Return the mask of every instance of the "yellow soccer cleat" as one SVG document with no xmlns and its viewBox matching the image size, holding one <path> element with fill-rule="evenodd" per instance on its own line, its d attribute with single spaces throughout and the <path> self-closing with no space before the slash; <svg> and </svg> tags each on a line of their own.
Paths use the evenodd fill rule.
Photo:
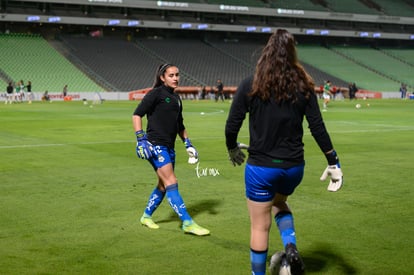
<svg viewBox="0 0 414 275">
<path fill-rule="evenodd" d="M 156 223 L 155 224 L 150 216 L 147 216 L 143 215 L 140 220 L 141 224 L 144 226 L 146 226 L 151 229 L 158 229 L 159 227 Z"/>
<path fill-rule="evenodd" d="M 209 235 L 210 233 L 210 231 L 200 226 L 193 221 L 184 221 L 182 227 L 183 231 L 186 233 L 193 234 L 198 236 L 202 236 Z"/>
</svg>

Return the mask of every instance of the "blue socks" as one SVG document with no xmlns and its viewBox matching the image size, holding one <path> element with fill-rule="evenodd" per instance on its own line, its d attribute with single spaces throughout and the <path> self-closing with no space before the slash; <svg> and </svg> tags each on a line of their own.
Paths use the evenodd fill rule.
<svg viewBox="0 0 414 275">
<path fill-rule="evenodd" d="M 153 191 L 148 200 L 147 205 L 144 212 L 144 215 L 151 217 L 153 213 L 156 209 L 161 203 L 166 193 L 160 190 L 156 187 Z"/>
<path fill-rule="evenodd" d="M 296 245 L 296 240 L 295 231 L 294 227 L 293 216 L 291 212 L 280 212 L 275 216 L 275 220 L 278 227 L 283 244 L 285 248 L 287 244 L 291 243 Z"/>
<path fill-rule="evenodd" d="M 170 205 L 182 221 L 191 221 L 192 219 L 190 215 L 188 213 L 182 198 L 179 192 L 178 191 L 178 184 L 176 183 L 166 187 L 166 194 Z"/>
<path fill-rule="evenodd" d="M 256 251 L 252 249 L 250 249 L 250 259 L 251 263 L 252 275 L 265 275 L 266 273 L 266 268 L 267 250 L 265 251 Z"/>
</svg>

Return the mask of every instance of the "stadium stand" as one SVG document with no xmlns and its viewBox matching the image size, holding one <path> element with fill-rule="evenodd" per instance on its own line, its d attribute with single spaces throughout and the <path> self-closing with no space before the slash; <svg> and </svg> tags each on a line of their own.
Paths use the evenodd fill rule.
<svg viewBox="0 0 414 275">
<path fill-rule="evenodd" d="M 153 83 L 154 71 L 159 64 L 167 62 L 174 63 L 180 67 L 182 77 L 181 86 L 214 85 L 219 77 L 227 86 L 237 86 L 242 78 L 252 73 L 264 41 L 258 40 L 226 39 L 206 40 L 183 38 L 167 38 L 161 39 L 145 38 L 129 41 L 122 37 L 104 37 L 96 38 L 83 35 L 62 35 L 59 41 L 50 41 L 62 52 L 61 57 L 41 36 L 25 35 L 13 35 L 9 36 L 2 35 L 0 38 L 1 44 L 5 49 L 1 55 L 5 54 L 5 75 L 12 79 L 31 79 L 35 90 L 61 91 L 64 83 L 68 83 L 71 91 L 100 91 L 104 89 L 90 84 L 91 80 L 102 83 L 99 79 L 104 79 L 106 91 L 130 91 L 150 87 Z M 317 45 L 307 45 L 306 43 L 297 45 L 299 58 L 318 86 L 328 79 L 338 86 L 346 87 L 349 81 L 355 82 L 362 88 L 384 91 L 393 91 L 400 81 L 413 85 L 409 75 L 412 70 L 412 50 L 388 50 L 381 51 L 371 48 L 353 48 L 337 46 L 328 48 Z M 12 44 L 18 44 L 21 49 L 11 52 Z M 69 63 L 64 57 L 77 64 L 77 68 Z M 81 68 L 89 78 L 76 69 Z M 8 80 L 3 76 L 3 83 Z M 5 40 L 9 41 L 6 48 Z M 31 75 L 26 78 L 21 75 Z M 20 64 L 33 64 L 23 66 Z M 84 83 L 81 79 L 86 79 Z"/>
<path fill-rule="evenodd" d="M 230 56 L 213 48 L 202 41 L 195 39 L 174 39 L 155 40 L 151 39 L 141 39 L 137 42 L 147 49 L 157 53 L 170 63 L 179 64 L 180 70 L 199 82 L 184 81 L 188 85 L 211 85 L 215 84 L 217 79 L 221 78 L 226 85 L 237 85 L 240 80 L 240 76 L 246 75 L 250 72 L 250 68 L 244 64 L 236 61 Z"/>
<path fill-rule="evenodd" d="M 21 80 L 27 81 L 30 80 L 33 82 L 33 91 L 41 91 L 58 92 L 62 91 L 63 86 L 69 82 L 71 83 L 70 89 L 74 91 L 102 91 L 103 89 L 96 84 L 52 47 L 40 35 L 18 34 L 0 34 L 0 50 L 2 59 L 2 69 L 7 75 L 7 77 L 15 82 Z"/>
<path fill-rule="evenodd" d="M 383 54 L 387 54 L 389 55 L 396 59 L 400 60 L 403 63 L 405 63 L 412 67 L 412 70 L 414 70 L 414 52 L 412 49 L 408 49 L 388 48 L 384 48 L 386 47 L 378 49 L 385 53 Z"/>
<path fill-rule="evenodd" d="M 328 9 L 322 5 L 318 4 L 315 4 L 316 1 L 302 0 L 295 1 L 287 0 L 271 0 L 270 5 L 270 7 L 274 8 L 291 9 L 301 10 L 320 11 L 328 11 Z"/>
<path fill-rule="evenodd" d="M 255 7 L 266 7 L 265 2 L 258 0 L 226 0 L 225 3 L 227 5 L 248 6 Z M 209 4 L 213 4 L 217 5 L 224 4 L 222 0 L 206 0 L 208 1 L 204 1 Z"/>
<path fill-rule="evenodd" d="M 366 14 L 380 14 L 380 12 L 372 7 L 370 7 L 364 4 L 363 1 L 357 0 L 349 0 L 345 1 L 341 0 L 325 0 L 330 10 L 337 12 L 349 13 Z"/>
<path fill-rule="evenodd" d="M 373 2 L 380 6 L 381 12 L 387 15 L 394 16 L 413 17 L 414 13 L 414 4 L 412 0 L 411 2 L 411 6 L 408 1 L 400 0 L 388 1 L 390 0 L 373 0 Z"/>
<path fill-rule="evenodd" d="M 179 65 L 181 72 L 181 86 L 214 85 L 219 77 L 227 85 L 236 86 L 243 77 L 252 73 L 261 48 L 267 40 L 266 34 L 247 34 L 235 35 L 230 31 L 223 34 L 213 31 L 205 35 L 198 31 L 150 29 L 143 27 L 128 40 L 125 35 L 127 28 L 105 26 L 95 27 L 85 25 L 77 27 L 72 26 L 47 34 L 47 41 L 38 35 L 0 35 L 0 53 L 3 71 L 0 75 L 1 81 L 28 79 L 32 80 L 35 90 L 61 91 L 63 85 L 69 83 L 70 90 L 85 91 L 127 91 L 150 87 L 153 82 L 154 69 L 161 63 L 170 62 Z M 349 81 L 357 82 L 359 87 L 381 91 L 393 91 L 400 81 L 408 82 L 409 86 L 414 86 L 408 74 L 412 69 L 413 57 L 409 50 L 405 51 L 386 48 L 382 50 L 366 47 L 362 49 L 337 46 L 320 46 L 336 40 L 332 45 L 346 44 L 358 41 L 359 37 L 349 39 L 311 35 L 312 37 L 299 34 L 301 41 L 298 48 L 300 60 L 315 80 L 317 85 L 321 85 L 326 79 L 330 79 L 335 85 L 346 86 Z M 251 14 L 218 13 L 180 10 L 130 8 L 98 5 L 80 5 L 69 2 L 64 4 L 43 4 L 39 2 L 8 1 L 2 2 L 1 9 L 10 13 L 35 14 L 41 12 L 49 15 L 76 16 L 83 20 L 87 18 L 136 18 L 140 20 L 150 19 L 169 22 L 180 21 L 233 24 L 251 24 L 297 28 L 324 28 L 357 31 L 361 29 L 367 32 L 414 32 L 414 25 L 410 24 L 401 25 L 391 20 L 385 24 L 350 20 L 328 20 L 313 18 L 290 18 L 282 16 L 266 16 Z M 283 0 L 226 0 L 226 5 L 296 9 L 334 13 L 348 13 L 385 16 L 412 16 L 414 4 L 407 0 L 388 1 L 384 0 L 301 0 L 297 1 Z M 46 34 L 46 25 L 25 23 L 11 24 L 0 24 L 3 29 L 18 26 Z M 101 27 L 105 37 L 90 37 L 90 31 Z M 191 0 L 191 2 L 202 4 L 223 4 L 217 0 Z M 377 44 L 367 39 L 366 45 Z M 61 33 L 58 40 L 53 36 L 57 33 Z"/>
<path fill-rule="evenodd" d="M 139 49 L 135 43 L 121 38 L 97 38 L 85 36 L 73 35 L 61 36 L 61 40 L 71 53 L 71 60 L 79 60 L 92 71 L 111 84 L 111 90 L 122 91 L 129 91 L 149 87 L 153 82 L 153 78 L 155 69 L 162 61 L 156 59 Z"/>
<path fill-rule="evenodd" d="M 390 82 L 389 85 L 393 85 L 397 86 L 399 82 L 409 83 L 407 84 L 413 85 L 412 75 L 413 67 L 408 64 L 401 61 L 389 55 L 387 55 L 380 51 L 372 48 L 364 47 L 336 46 L 330 48 L 342 54 L 347 58 L 381 76 L 389 79 L 395 82 L 395 83 Z M 388 86 L 389 89 L 392 89 L 392 86 Z"/>
<path fill-rule="evenodd" d="M 380 75 L 369 68 L 362 66 L 351 59 L 347 58 L 328 48 L 317 45 L 299 45 L 298 48 L 299 58 L 305 62 L 312 65 L 317 68 L 347 82 L 353 82 L 357 83 L 358 87 L 370 90 L 383 91 L 394 91 L 396 85 L 398 85 L 396 81 L 391 80 L 388 78 Z M 333 82 L 334 86 L 338 84 Z M 391 70 L 393 68 L 387 68 Z"/>
</svg>

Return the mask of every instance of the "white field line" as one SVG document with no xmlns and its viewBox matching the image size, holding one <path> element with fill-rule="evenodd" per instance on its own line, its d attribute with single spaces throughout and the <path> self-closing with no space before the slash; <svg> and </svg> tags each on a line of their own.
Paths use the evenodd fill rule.
<svg viewBox="0 0 414 275">
<path fill-rule="evenodd" d="M 117 141 L 88 142 L 70 143 L 61 143 L 39 144 L 33 144 L 11 145 L 0 145 L 0 149 L 6 149 L 27 148 L 50 147 L 54 147 L 76 145 L 89 145 L 106 144 L 129 143 L 134 143 L 134 140 L 119 140 Z M 393 127 L 389 125 L 385 125 L 389 128 L 385 129 L 381 129 L 359 130 L 355 130 L 333 131 L 329 131 L 330 134 L 338 134 L 359 133 L 377 133 L 381 132 L 410 131 L 414 131 L 414 127 Z M 211 136 L 209 137 L 204 137 L 200 139 L 207 140 L 224 140 L 224 136 Z M 248 138 L 248 136 L 239 135 L 239 138 Z M 305 135 L 310 135 L 309 131 L 305 131 Z M 197 138 L 192 138 L 192 140 L 197 140 Z"/>
</svg>

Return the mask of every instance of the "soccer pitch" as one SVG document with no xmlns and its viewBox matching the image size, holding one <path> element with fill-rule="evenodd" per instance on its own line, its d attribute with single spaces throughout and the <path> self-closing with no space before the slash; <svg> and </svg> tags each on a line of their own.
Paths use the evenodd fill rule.
<svg viewBox="0 0 414 275">
<path fill-rule="evenodd" d="M 176 148 L 177 156 L 176 171 L 180 190 L 189 212 L 196 222 L 212 231 L 210 236 L 200 237 L 183 234 L 179 220 L 165 200 L 152 217 L 161 229 L 153 230 L 141 226 L 139 220 L 150 194 L 156 183 L 155 173 L 147 162 L 135 156 L 135 137 L 130 117 L 138 102 L 121 101 L 109 102 L 91 107 L 80 102 L 64 102 L 0 105 L 0 274 L 250 274 L 249 247 L 249 220 L 245 203 L 243 178 L 244 166 L 234 167 L 228 162 L 224 138 L 224 128 L 230 102 L 184 101 L 184 121 L 192 141 L 201 156 L 199 166 L 188 165 L 185 147 L 177 140 Z M 328 182 L 320 182 L 319 178 L 326 166 L 326 161 L 305 125 L 305 154 L 306 164 L 304 180 L 289 201 L 294 214 L 299 249 L 304 259 L 308 274 L 412 274 L 414 250 L 413 171 L 414 151 L 414 100 L 384 100 L 332 101 L 323 116 L 341 162 L 344 175 L 344 186 L 337 194 L 326 191 Z M 282 248 L 277 228 L 273 223 L 268 255 Z M 248 143 L 247 120 L 239 136 L 239 142 Z M 362 104 L 360 109 L 355 108 L 356 103 Z"/>
</svg>

